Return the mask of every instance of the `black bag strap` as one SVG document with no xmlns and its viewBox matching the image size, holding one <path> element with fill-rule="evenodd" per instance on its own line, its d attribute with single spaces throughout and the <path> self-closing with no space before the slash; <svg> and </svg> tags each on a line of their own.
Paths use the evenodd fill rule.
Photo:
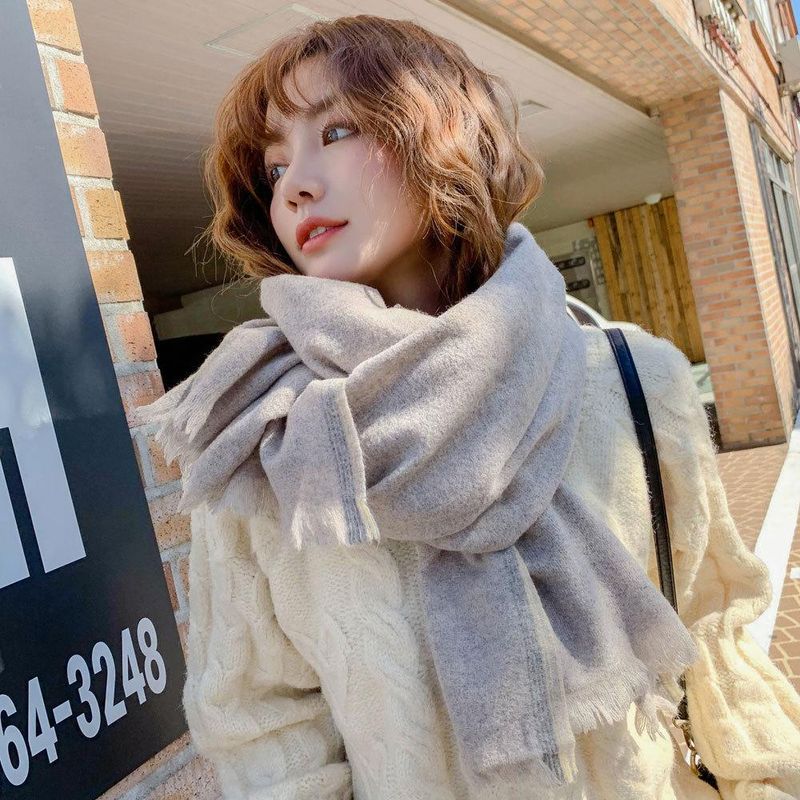
<svg viewBox="0 0 800 800">
<path fill-rule="evenodd" d="M 640 449 L 643 456 L 648 487 L 660 585 L 662 592 L 677 613 L 677 599 L 667 514 L 656 444 L 645 397 L 632 355 L 623 331 L 618 328 L 604 328 L 616 360 L 626 392 Z M 701 761 L 691 736 L 686 695 L 685 678 L 681 675 L 679 681 L 683 693 L 674 722 L 682 730 L 691 754 L 691 765 L 695 774 L 718 791 L 718 786 L 714 775 Z"/>
<path fill-rule="evenodd" d="M 651 422 L 642 386 L 627 341 L 621 328 L 603 329 L 611 344 L 626 390 L 637 437 L 644 461 L 650 499 L 650 506 L 656 549 L 659 576 L 662 592 L 676 611 L 678 611 L 668 524 L 657 450 Z"/>
</svg>

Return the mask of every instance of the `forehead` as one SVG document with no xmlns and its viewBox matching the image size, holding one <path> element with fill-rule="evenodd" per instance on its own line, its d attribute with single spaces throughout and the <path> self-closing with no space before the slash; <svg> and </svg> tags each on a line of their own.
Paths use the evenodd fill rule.
<svg viewBox="0 0 800 800">
<path fill-rule="evenodd" d="M 303 119 L 312 119 L 336 105 L 337 96 L 330 81 L 326 76 L 322 63 L 317 59 L 310 59 L 300 64 L 295 70 L 294 78 L 290 75 L 284 79 L 283 86 L 289 100 L 300 107 L 296 115 Z M 273 101 L 269 101 L 265 115 L 266 145 L 273 144 L 284 140 L 293 115 L 287 117 L 279 110 Z"/>
</svg>

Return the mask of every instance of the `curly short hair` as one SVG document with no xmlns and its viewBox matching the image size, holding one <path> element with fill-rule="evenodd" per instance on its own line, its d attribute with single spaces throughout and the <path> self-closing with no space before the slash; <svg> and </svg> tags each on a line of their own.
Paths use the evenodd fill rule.
<svg viewBox="0 0 800 800">
<path fill-rule="evenodd" d="M 239 73 L 216 113 L 213 142 L 206 153 L 205 176 L 215 212 L 206 232 L 216 247 L 247 276 L 260 277 L 298 271 L 278 239 L 270 220 L 272 192 L 264 166 L 267 103 L 289 118 L 300 110 L 286 94 L 284 81 L 303 60 L 321 55 L 339 107 L 353 119 L 361 133 L 389 148 L 401 166 L 405 188 L 422 210 L 426 233 L 451 250 L 450 265 L 441 287 L 448 304 L 456 302 L 482 284 L 496 269 L 502 257 L 506 227 L 540 194 L 544 178 L 540 164 L 520 143 L 518 107 L 505 81 L 476 67 L 460 46 L 412 22 L 362 14 L 315 22 L 278 40 Z M 508 119 L 499 95 L 507 97 L 514 119 Z"/>
</svg>

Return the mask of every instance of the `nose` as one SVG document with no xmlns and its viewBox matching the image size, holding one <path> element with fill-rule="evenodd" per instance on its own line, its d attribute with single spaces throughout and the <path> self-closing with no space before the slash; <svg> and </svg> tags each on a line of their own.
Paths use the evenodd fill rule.
<svg viewBox="0 0 800 800">
<path fill-rule="evenodd" d="M 295 162 L 289 165 L 280 182 L 285 204 L 291 210 L 296 210 L 301 203 L 315 202 L 321 199 L 324 191 L 322 181 L 318 175 L 313 174 L 313 165 L 308 162 Z"/>
</svg>

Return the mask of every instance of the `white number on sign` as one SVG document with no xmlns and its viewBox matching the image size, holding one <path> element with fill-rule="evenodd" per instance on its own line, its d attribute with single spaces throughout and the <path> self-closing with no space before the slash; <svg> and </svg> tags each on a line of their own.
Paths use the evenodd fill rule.
<svg viewBox="0 0 800 800">
<path fill-rule="evenodd" d="M 28 743 L 31 757 L 43 751 L 47 753 L 49 762 L 53 763 L 58 757 L 56 748 L 57 736 L 55 728 L 50 722 L 48 711 L 42 693 L 38 677 L 29 680 L 28 690 Z M 37 727 L 41 730 L 37 734 Z"/>
<path fill-rule="evenodd" d="M 129 628 L 125 628 L 122 632 L 122 681 L 124 694 L 127 698 L 136 692 L 140 705 L 146 701 L 145 686 L 145 679 L 140 667 Z"/>
<path fill-rule="evenodd" d="M 79 687 L 79 699 L 88 705 L 90 714 L 88 718 L 84 712 L 76 717 L 78 726 L 82 734 L 88 738 L 94 738 L 100 730 L 101 718 L 100 708 L 96 697 L 90 688 L 91 678 L 88 665 L 83 657 L 78 654 L 73 654 L 67 664 L 67 677 L 69 684 L 74 684 L 80 675 L 81 683 Z"/>
<path fill-rule="evenodd" d="M 104 641 L 99 641 L 93 646 L 92 657 L 92 663 L 94 674 L 99 674 L 102 668 L 101 660 L 106 662 L 106 685 L 104 710 L 107 725 L 111 725 L 127 713 L 125 701 L 114 702 L 116 683 L 116 671 L 114 659 L 109 647 Z"/>
<path fill-rule="evenodd" d="M 57 726 L 73 718 L 74 710 L 69 698 L 50 709 L 46 704 L 39 678 L 35 676 L 28 681 L 27 734 L 3 717 L 16 714 L 16 706 L 9 695 L 0 694 L 0 797 L 2 798 L 3 778 L 13 786 L 22 786 L 30 777 L 31 758 L 46 752 L 50 765 L 57 760 Z M 106 681 L 103 714 L 97 696 L 92 690 L 89 664 L 81 654 L 73 654 L 67 661 L 66 672 L 69 685 L 78 684 L 78 697 L 86 709 L 75 717 L 79 730 L 87 738 L 94 738 L 100 731 L 104 717 L 108 726 L 128 714 L 125 699 L 115 702 L 117 666 L 111 648 L 100 640 L 92 647 L 91 664 L 95 675 L 105 671 Z M 158 638 L 154 623 L 144 616 L 137 624 L 138 653 L 134 645 L 131 628 L 123 629 L 121 635 L 121 673 L 124 697 L 136 695 L 141 706 L 147 699 L 146 686 L 155 694 L 161 694 L 166 687 L 167 673 L 165 662 L 157 648 Z"/>
<path fill-rule="evenodd" d="M 12 699 L 6 695 L 0 695 L 0 765 L 5 776 L 12 785 L 17 786 L 21 785 L 27 778 L 29 770 L 29 756 L 23 735 L 17 727 L 10 725 L 4 727 L 2 719 L 4 714 L 11 715 L 17 711 Z M 12 748 L 15 753 L 16 765 L 12 762 L 11 755 Z"/>
<path fill-rule="evenodd" d="M 164 661 L 157 649 L 157 633 L 154 625 L 149 618 L 143 616 L 137 627 L 137 637 L 140 648 L 145 657 L 145 672 L 149 688 L 156 694 L 160 694 L 166 686 L 166 669 Z M 157 665 L 158 677 L 153 674 L 153 664 Z"/>
</svg>

